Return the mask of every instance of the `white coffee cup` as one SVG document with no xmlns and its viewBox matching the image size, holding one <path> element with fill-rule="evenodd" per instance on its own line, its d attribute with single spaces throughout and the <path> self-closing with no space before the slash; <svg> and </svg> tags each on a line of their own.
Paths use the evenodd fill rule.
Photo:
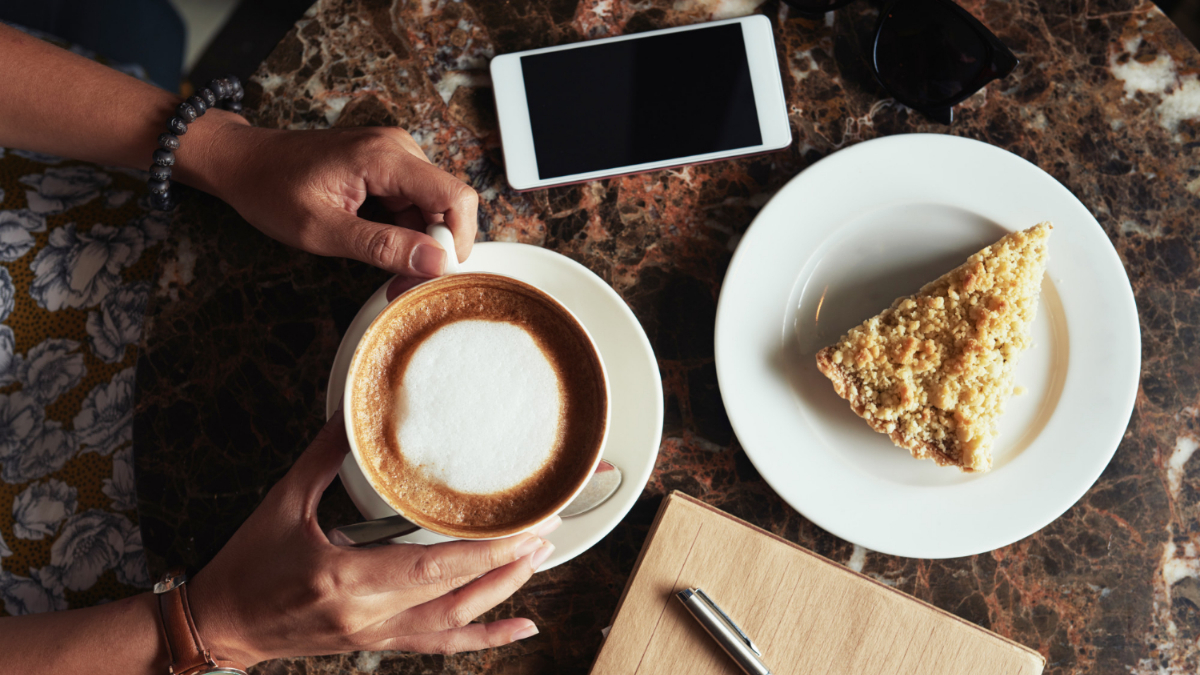
<svg viewBox="0 0 1200 675">
<path fill-rule="evenodd" d="M 348 373 L 343 403 L 347 433 L 353 457 L 372 488 L 382 500 L 400 515 L 421 527 L 435 533 L 453 538 L 492 539 L 509 536 L 521 531 L 535 530 L 556 515 L 574 500 L 587 484 L 600 461 L 608 435 L 611 404 L 607 371 L 600 354 L 586 328 L 571 311 L 546 292 L 505 275 L 482 275 L 502 278 L 530 288 L 553 304 L 555 311 L 573 322 L 586 341 L 598 364 L 604 390 L 603 413 L 603 431 L 586 465 L 573 464 L 572 479 L 558 490 L 552 503 L 532 522 L 521 522 L 518 526 L 480 535 L 444 528 L 415 512 L 406 512 L 405 506 L 388 497 L 375 482 L 359 447 L 353 399 L 360 358 L 360 349 L 376 329 L 380 318 L 388 314 L 387 307 L 373 322 L 355 350 Z M 446 251 L 446 274 L 439 278 L 460 274 L 460 268 L 456 258 L 452 235 L 446 226 L 439 224 L 429 227 L 429 233 Z M 389 305 L 402 301 L 408 294 L 428 285 L 436 285 L 437 278 L 417 286 L 394 299 Z"/>
</svg>

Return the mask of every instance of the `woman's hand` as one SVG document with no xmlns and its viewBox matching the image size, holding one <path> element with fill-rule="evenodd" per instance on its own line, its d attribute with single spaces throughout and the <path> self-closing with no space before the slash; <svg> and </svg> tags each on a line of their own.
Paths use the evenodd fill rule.
<svg viewBox="0 0 1200 675">
<path fill-rule="evenodd" d="M 428 546 L 399 544 L 363 549 L 333 546 L 315 519 L 318 501 L 338 469 L 348 449 L 341 415 L 336 415 L 218 555 L 189 584 L 189 600 L 197 628 L 214 656 L 252 664 L 269 658 L 337 653 L 355 650 L 397 650 L 447 654 L 499 646 L 537 634 L 537 628 L 529 619 L 513 618 L 485 624 L 471 622 L 519 589 L 554 549 L 542 538 L 562 522 L 556 518 L 536 533 L 489 541 L 460 541 Z"/>
<path fill-rule="evenodd" d="M 423 232 L 429 223 L 444 222 L 454 235 L 457 259 L 466 260 L 477 231 L 477 192 L 457 178 L 433 165 L 410 135 L 400 128 L 384 127 L 304 131 L 285 131 L 250 127 L 239 117 L 220 111 L 197 122 L 196 126 L 211 125 L 190 157 L 186 138 L 179 159 L 192 169 L 189 181 L 228 202 L 250 223 L 276 240 L 315 254 L 353 258 L 416 281 L 438 276 L 445 270 L 445 253 L 433 238 Z M 393 224 L 371 222 L 355 215 L 369 195 L 377 198 Z"/>
<path fill-rule="evenodd" d="M 251 224 L 283 243 L 320 255 L 354 258 L 406 277 L 410 282 L 437 276 L 444 270 L 445 251 L 423 231 L 427 223 L 444 221 L 453 233 L 458 260 L 468 256 L 477 230 L 477 194 L 468 185 L 431 164 L 415 141 L 399 128 L 366 128 L 314 131 L 284 131 L 251 127 L 239 114 L 212 108 L 189 126 L 176 156 L 172 179 L 204 190 L 230 203 Z M 157 139 L 180 101 L 177 96 L 0 24 L 0 99 L 22 102 L 18 105 L 0 105 L 0 147 L 19 148 L 99 163 L 143 169 L 150 166 Z M 370 194 L 391 214 L 391 224 L 372 223 L 355 215 Z"/>
</svg>

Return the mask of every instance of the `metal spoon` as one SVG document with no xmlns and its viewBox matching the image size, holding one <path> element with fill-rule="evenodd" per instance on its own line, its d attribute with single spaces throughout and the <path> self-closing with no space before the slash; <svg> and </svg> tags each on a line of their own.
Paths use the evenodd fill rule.
<svg viewBox="0 0 1200 675">
<path fill-rule="evenodd" d="M 592 476 L 581 492 L 558 515 L 563 518 L 568 518 L 584 514 L 596 508 L 606 501 L 620 486 L 623 478 L 620 469 L 613 464 L 605 460 L 601 460 Z"/>
<path fill-rule="evenodd" d="M 389 517 L 357 523 L 340 527 L 330 531 L 329 536 L 331 542 L 340 545 L 365 546 L 412 533 L 421 528 L 401 516 L 397 515 Z M 619 487 L 622 481 L 622 474 L 619 468 L 607 461 L 601 460 L 595 472 L 579 495 L 558 515 L 563 518 L 569 518 L 589 512 L 604 503 Z"/>
</svg>

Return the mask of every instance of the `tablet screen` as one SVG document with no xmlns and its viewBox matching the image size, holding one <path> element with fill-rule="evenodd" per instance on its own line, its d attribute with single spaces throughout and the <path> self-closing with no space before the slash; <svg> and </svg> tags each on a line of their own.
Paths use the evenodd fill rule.
<svg viewBox="0 0 1200 675">
<path fill-rule="evenodd" d="M 754 146 L 762 143 L 742 28 L 738 23 L 520 57 L 539 177 L 545 179 Z"/>
</svg>

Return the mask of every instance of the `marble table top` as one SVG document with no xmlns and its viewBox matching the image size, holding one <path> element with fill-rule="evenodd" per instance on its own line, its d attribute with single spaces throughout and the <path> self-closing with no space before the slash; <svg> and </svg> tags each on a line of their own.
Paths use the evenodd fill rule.
<svg viewBox="0 0 1200 675">
<path fill-rule="evenodd" d="M 543 245 L 581 262 L 609 282 L 634 310 L 653 342 L 664 381 L 667 415 L 657 467 L 635 508 L 615 531 L 578 559 L 542 574 L 488 616 L 531 616 L 542 628 L 539 637 L 493 651 L 447 657 L 367 653 L 271 662 L 255 669 L 262 673 L 587 673 L 662 496 L 680 489 L 881 581 L 1042 652 L 1051 674 L 1139 674 L 1200 672 L 1200 459 L 1187 460 L 1200 442 L 1200 270 L 1200 55 L 1152 3 L 1127 0 L 961 1 L 1018 54 L 1018 70 L 959 105 L 953 127 L 940 126 L 895 104 L 874 84 L 861 56 L 879 5 L 862 1 L 816 21 L 796 17 L 776 0 L 400 0 L 321 0 L 300 20 L 247 84 L 247 114 L 256 124 L 291 129 L 397 124 L 411 131 L 433 160 L 481 192 L 480 238 Z M 1100 480 L 1075 506 L 1044 530 L 1009 547 L 967 558 L 932 561 L 883 556 L 835 538 L 793 511 L 768 488 L 737 443 L 719 397 L 713 358 L 713 323 L 720 281 L 740 236 L 768 198 L 796 173 L 832 152 L 872 137 L 917 131 L 960 135 L 989 142 L 1027 158 L 1060 180 L 1094 213 L 1120 254 L 1136 293 L 1143 333 L 1143 379 L 1127 434 Z M 265 238 L 217 200 L 193 193 L 181 211 L 166 247 L 138 367 L 135 435 L 141 522 L 154 573 L 171 561 L 200 566 L 218 550 L 322 424 L 327 373 L 343 330 L 384 274 L 360 264 L 302 254 Z M 486 66 L 494 54 L 757 12 L 774 22 L 795 142 L 786 152 L 521 194 L 506 185 Z M 357 514 L 336 482 L 323 501 L 321 520 L 339 525 Z"/>
</svg>

